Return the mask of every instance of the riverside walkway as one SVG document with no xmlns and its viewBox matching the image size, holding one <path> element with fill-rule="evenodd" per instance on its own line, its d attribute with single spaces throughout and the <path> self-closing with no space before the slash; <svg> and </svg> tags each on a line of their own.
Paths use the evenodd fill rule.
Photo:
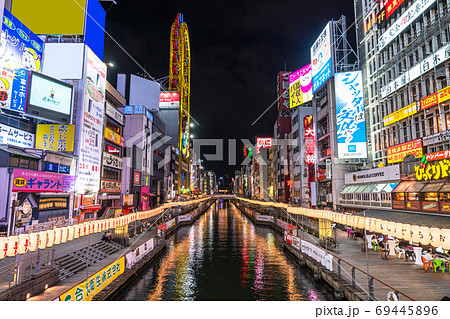
<svg viewBox="0 0 450 319">
<path fill-rule="evenodd" d="M 130 246 L 124 248 L 112 254 L 88 268 L 88 273 L 86 269 L 77 273 L 63 281 L 58 283 L 58 285 L 46 289 L 44 293 L 27 299 L 29 301 L 49 301 L 57 299 L 62 294 L 84 280 L 118 259 L 122 256 L 138 247 L 147 241 L 156 236 L 156 226 L 151 230 L 147 231 L 130 238 Z M 102 236 L 101 232 L 96 234 L 92 234 L 90 239 L 86 236 L 74 241 L 60 245 L 54 247 L 55 251 L 55 259 L 59 257 L 67 255 L 77 250 L 88 246 L 89 240 L 91 245 L 100 241 Z"/>
<path fill-rule="evenodd" d="M 427 301 L 431 300 L 438 301 L 444 296 L 450 296 L 450 273 L 446 270 L 444 274 L 439 268 L 436 273 L 431 269 L 425 270 L 420 265 L 416 265 L 414 261 L 409 261 L 405 262 L 403 258 L 398 259 L 398 255 L 392 256 L 387 260 L 381 259 L 381 252 L 369 249 L 367 255 L 370 275 L 377 278 L 419 301 Z M 334 252 L 338 257 L 350 263 L 360 269 L 366 272 L 367 268 L 366 259 L 366 253 L 360 249 L 363 242 L 363 238 L 353 239 L 347 237 L 347 232 L 340 229 L 336 229 L 336 239 L 339 244 L 339 252 Z M 381 300 L 386 300 L 388 294 L 391 289 L 374 281 L 375 296 Z M 367 275 L 360 272 L 356 272 L 356 281 L 363 290 L 367 291 L 368 285 Z M 299 231 L 297 236 L 319 246 L 318 238 L 304 232 Z M 304 225 L 318 230 L 318 223 L 306 217 L 303 222 Z M 343 263 L 341 263 L 345 278 L 351 278 L 351 267 Z M 333 266 L 335 273 L 337 270 L 337 263 L 334 261 Z M 407 299 L 400 296 L 400 300 L 406 301 Z M 386 296 L 382 299 L 378 296 Z"/>
</svg>

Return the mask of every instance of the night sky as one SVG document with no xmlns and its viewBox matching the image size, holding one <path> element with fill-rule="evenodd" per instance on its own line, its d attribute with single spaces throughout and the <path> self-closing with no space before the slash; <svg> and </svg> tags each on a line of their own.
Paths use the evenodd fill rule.
<svg viewBox="0 0 450 319">
<path fill-rule="evenodd" d="M 224 1 L 208 0 L 180 1 L 116 0 L 117 6 L 102 2 L 106 11 L 106 31 L 118 42 L 157 80 L 169 74 L 169 50 L 170 28 L 178 12 L 182 13 L 189 29 L 192 61 L 191 68 L 191 116 L 201 124 L 192 130 L 195 138 L 249 139 L 253 141 L 256 136 L 272 136 L 277 110 L 275 105 L 255 126 L 251 125 L 276 98 L 276 77 L 278 72 L 283 70 L 294 71 L 310 63 L 310 47 L 330 19 L 338 20 L 341 15 L 347 16 L 347 27 L 354 22 L 353 0 L 328 1 L 324 0 L 297 0 L 265 1 L 243 0 Z M 106 35 L 104 61 L 114 63 L 114 68 L 108 68 L 108 80 L 115 85 L 117 72 L 130 74 L 142 73 L 139 67 Z M 214 169 L 220 176 L 224 171 L 233 172 L 236 167 L 229 167 L 226 163 L 206 162 L 207 169 Z M 348 31 L 354 35 L 354 26 Z M 239 154 L 243 145 L 238 143 Z"/>
</svg>

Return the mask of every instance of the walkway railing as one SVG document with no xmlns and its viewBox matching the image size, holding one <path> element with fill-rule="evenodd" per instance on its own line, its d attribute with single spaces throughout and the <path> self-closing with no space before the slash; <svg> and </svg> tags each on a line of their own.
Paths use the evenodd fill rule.
<svg viewBox="0 0 450 319">
<path fill-rule="evenodd" d="M 365 285 L 367 287 L 367 291 L 364 293 L 368 294 L 368 300 L 381 300 L 383 301 L 387 299 L 387 295 L 390 291 L 394 292 L 399 300 L 406 301 L 413 301 L 417 300 L 404 292 L 390 285 L 384 281 L 372 275 L 367 276 L 367 272 L 363 270 L 349 262 L 341 258 L 334 253 L 328 251 L 328 254 L 332 255 L 337 261 L 337 267 L 336 271 L 339 279 L 343 278 L 350 282 L 353 288 L 356 288 L 357 282 L 360 289 L 365 289 Z M 377 285 L 377 296 L 375 296 L 375 285 Z M 360 284 L 367 281 L 367 286 L 364 284 Z M 404 297 L 405 298 L 400 298 L 399 294 Z M 346 265 L 347 267 L 343 266 Z"/>
<path fill-rule="evenodd" d="M 53 269 L 57 267 L 56 263 L 54 261 L 54 248 L 49 250 L 35 252 L 24 255 L 16 255 L 16 261 L 7 265 L 0 267 L 0 292 L 1 292 L 13 286 L 21 284 L 25 281 L 35 277 L 40 272 L 47 269 Z"/>
</svg>

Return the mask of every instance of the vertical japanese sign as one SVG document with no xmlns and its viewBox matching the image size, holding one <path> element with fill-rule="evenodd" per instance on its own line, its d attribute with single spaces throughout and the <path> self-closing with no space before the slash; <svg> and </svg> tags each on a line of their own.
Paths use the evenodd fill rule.
<svg viewBox="0 0 450 319">
<path fill-rule="evenodd" d="M 29 70 L 33 70 L 39 72 L 41 68 L 44 44 L 41 40 L 7 10 L 3 10 L 2 31 L 0 39 L 0 107 L 7 108 L 20 112 L 25 112 L 27 98 L 28 92 Z"/>
<path fill-rule="evenodd" d="M 306 164 L 314 164 L 316 163 L 315 152 L 315 145 L 316 147 L 315 138 L 315 134 L 313 126 L 312 128 L 311 126 L 313 118 L 312 115 L 308 115 L 304 117 L 304 129 L 305 151 L 305 160 Z"/>
<path fill-rule="evenodd" d="M 290 72 L 278 72 L 277 83 L 278 107 L 278 111 L 287 110 L 290 108 L 289 101 L 289 76 Z"/>
<path fill-rule="evenodd" d="M 308 65 L 290 74 L 289 79 L 290 108 L 293 108 L 304 103 L 312 100 L 312 68 L 310 63 Z"/>
<path fill-rule="evenodd" d="M 85 75 L 84 94 L 83 113 L 81 117 L 81 123 L 79 123 L 81 130 L 79 148 L 79 162 L 76 189 L 78 193 L 84 193 L 87 191 L 94 192 L 98 192 L 100 185 L 100 173 L 102 149 L 104 108 L 106 84 L 106 73 L 107 69 L 105 64 L 90 50 L 88 46 L 85 46 Z"/>
<path fill-rule="evenodd" d="M 333 73 L 332 68 L 332 61 L 331 57 L 332 53 L 331 46 L 331 23 L 329 22 L 311 48 L 312 79 L 312 93 L 314 93 L 331 77 Z"/>
<path fill-rule="evenodd" d="M 84 282 L 72 288 L 68 291 L 61 295 L 60 294 L 59 301 L 91 301 L 95 295 L 96 295 L 111 283 L 124 272 L 125 268 L 125 256 L 122 257 L 93 275 Z"/>
<path fill-rule="evenodd" d="M 367 156 L 365 119 L 364 108 L 362 78 L 361 70 L 356 72 L 335 73 L 336 116 L 337 130 L 338 158 L 366 158 Z"/>
</svg>

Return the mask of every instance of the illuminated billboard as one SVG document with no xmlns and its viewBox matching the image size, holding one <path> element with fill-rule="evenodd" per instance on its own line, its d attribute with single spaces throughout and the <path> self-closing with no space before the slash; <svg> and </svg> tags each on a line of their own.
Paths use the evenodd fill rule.
<svg viewBox="0 0 450 319">
<path fill-rule="evenodd" d="M 325 28 L 315 42 L 311 48 L 312 79 L 312 93 L 314 93 L 331 77 L 333 73 L 332 68 L 332 64 L 331 35 L 331 23 L 328 23 Z"/>
<path fill-rule="evenodd" d="M 9 145 L 26 148 L 34 148 L 35 144 L 35 135 L 33 134 L 16 128 L 0 123 L 0 145 L 3 144 Z"/>
<path fill-rule="evenodd" d="M 260 153 L 260 149 L 263 148 L 268 149 L 272 147 L 272 138 L 268 137 L 270 138 L 257 138 L 256 141 L 256 153 L 258 154 Z"/>
<path fill-rule="evenodd" d="M 173 107 L 174 108 L 179 107 L 180 101 L 179 92 L 160 92 L 160 99 L 159 104 L 160 108 L 169 108 Z"/>
<path fill-rule="evenodd" d="M 383 98 L 391 94 L 428 72 L 449 59 L 450 57 L 450 43 L 445 44 L 435 52 L 429 55 L 419 62 L 410 68 L 406 70 L 406 72 L 390 82 L 385 86 L 381 88 L 381 97 Z"/>
<path fill-rule="evenodd" d="M 290 72 L 289 72 L 283 71 L 285 72 L 279 72 L 277 78 L 277 85 L 278 107 L 278 111 L 287 110 L 290 108 L 289 93 L 289 76 Z"/>
<path fill-rule="evenodd" d="M 36 148 L 41 149 L 51 150 L 57 152 L 73 152 L 74 146 L 75 129 L 75 125 L 56 125 L 38 124 L 36 134 Z"/>
<path fill-rule="evenodd" d="M 306 164 L 315 164 L 316 162 L 315 150 L 316 150 L 315 132 L 313 127 L 312 126 L 313 117 L 312 115 L 308 115 L 303 118 L 304 124 L 304 130 L 305 152 L 305 160 Z"/>
<path fill-rule="evenodd" d="M 411 115 L 413 115 L 417 113 L 417 103 L 415 102 L 407 106 L 384 117 L 383 120 L 384 126 L 387 126 L 394 123 L 406 118 Z"/>
<path fill-rule="evenodd" d="M 367 158 L 367 146 L 363 94 L 362 75 L 361 71 L 335 73 L 336 116 L 337 132 L 338 154 L 338 158 L 344 159 L 349 158 Z"/>
<path fill-rule="evenodd" d="M 85 79 L 83 97 L 83 104 L 81 116 L 78 117 L 78 124 L 81 128 L 80 137 L 80 142 L 78 146 L 78 151 L 79 163 L 76 184 L 76 189 L 78 193 L 87 193 L 85 192 L 97 193 L 100 187 L 100 172 L 102 152 L 103 128 L 104 111 L 106 84 L 106 78 L 107 66 L 85 45 Z"/>
<path fill-rule="evenodd" d="M 71 0 L 42 0 L 38 1 L 20 0 L 14 0 L 12 3 L 12 13 L 27 24 L 36 34 L 50 34 L 73 35 L 82 35 L 84 31 L 84 20 L 86 4 L 87 0 L 79 0 L 75 1 Z"/>
<path fill-rule="evenodd" d="M 289 86 L 290 104 L 290 108 L 293 108 L 304 103 L 312 100 L 312 68 L 310 63 L 308 65 L 294 72 L 289 75 Z"/>
<path fill-rule="evenodd" d="M 387 148 L 387 157 L 388 163 L 393 163 L 402 162 L 405 157 L 412 154 L 417 158 L 421 158 L 423 156 L 422 149 L 422 143 L 421 139 L 417 139 L 411 141 L 400 144 Z"/>
<path fill-rule="evenodd" d="M 437 2 L 434 0 L 418 0 L 410 6 L 384 33 L 380 36 L 378 42 L 379 50 L 383 49 L 390 43 L 400 34 L 412 23 L 421 16 L 424 11 L 428 9 L 432 5 Z"/>
<path fill-rule="evenodd" d="M 4 12 L 0 42 L 0 107 L 10 109 L 19 112 L 25 112 L 28 93 L 29 70 L 41 71 L 43 53 L 44 51 L 44 42 L 32 32 L 19 20 L 8 11 L 4 9 Z"/>
<path fill-rule="evenodd" d="M 70 123 L 72 106 L 73 86 L 67 83 L 53 79 L 42 74 L 32 72 L 30 78 L 30 82 L 29 99 L 27 108 L 27 112 L 29 115 L 66 123 Z"/>
</svg>

